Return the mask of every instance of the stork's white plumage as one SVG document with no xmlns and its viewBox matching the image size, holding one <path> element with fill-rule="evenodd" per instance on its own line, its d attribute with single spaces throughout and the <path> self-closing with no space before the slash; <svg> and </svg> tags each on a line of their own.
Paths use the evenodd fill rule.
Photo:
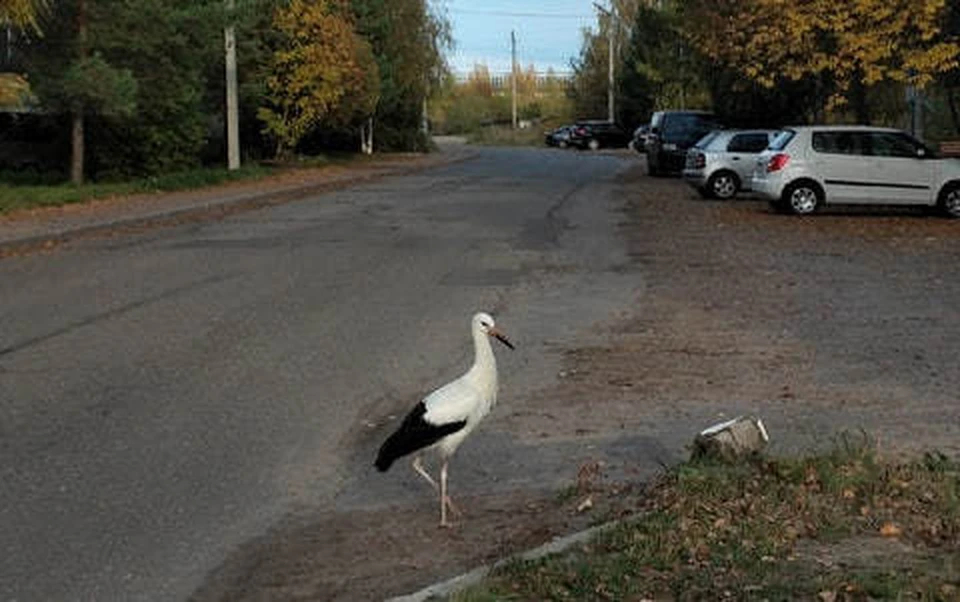
<svg viewBox="0 0 960 602">
<path fill-rule="evenodd" d="M 432 392 L 414 407 L 398 428 L 381 446 L 374 466 L 382 472 L 387 471 L 396 459 L 414 453 L 413 469 L 437 490 L 437 483 L 422 466 L 420 453 L 429 449 L 437 450 L 441 463 L 439 491 L 440 496 L 441 526 L 448 527 L 447 510 L 459 515 L 447 494 L 447 476 L 449 459 L 468 435 L 491 410 L 497 401 L 498 383 L 496 360 L 488 337 L 495 337 L 510 348 L 514 348 L 508 339 L 496 329 L 495 322 L 489 314 L 480 312 L 472 317 L 472 331 L 475 353 L 473 365 L 464 375 Z"/>
</svg>

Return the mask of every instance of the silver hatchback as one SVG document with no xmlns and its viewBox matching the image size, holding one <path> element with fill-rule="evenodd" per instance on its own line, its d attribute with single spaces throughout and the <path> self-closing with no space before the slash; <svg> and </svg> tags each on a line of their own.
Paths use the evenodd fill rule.
<svg viewBox="0 0 960 602">
<path fill-rule="evenodd" d="M 734 197 L 741 191 L 750 190 L 753 171 L 758 155 L 767 148 L 777 132 L 773 130 L 715 130 L 704 137 L 693 147 L 688 150 L 683 175 L 684 179 L 705 198 L 730 199 Z"/>
</svg>

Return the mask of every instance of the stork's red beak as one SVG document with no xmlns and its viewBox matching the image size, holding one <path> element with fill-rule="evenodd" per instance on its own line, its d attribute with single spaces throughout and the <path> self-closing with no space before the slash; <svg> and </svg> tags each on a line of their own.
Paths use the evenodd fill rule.
<svg viewBox="0 0 960 602">
<path fill-rule="evenodd" d="M 507 338 L 507 337 L 500 332 L 495 328 L 489 330 L 489 335 L 494 337 L 505 345 L 512 350 L 516 349 L 514 346 Z"/>
</svg>

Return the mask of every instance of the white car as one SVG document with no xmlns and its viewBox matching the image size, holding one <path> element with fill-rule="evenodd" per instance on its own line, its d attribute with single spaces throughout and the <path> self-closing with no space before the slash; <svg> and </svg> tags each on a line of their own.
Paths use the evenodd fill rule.
<svg viewBox="0 0 960 602">
<path fill-rule="evenodd" d="M 777 132 L 772 130 L 716 130 L 708 134 L 687 151 L 686 163 L 682 174 L 685 181 L 706 198 L 714 198 L 723 200 L 732 199 L 741 191 L 750 191 L 752 175 L 758 154 L 767 148 Z"/>
<path fill-rule="evenodd" d="M 905 132 L 895 129 L 866 126 L 838 126 L 791 127 L 781 130 L 767 149 L 758 156 L 753 175 L 752 189 L 770 201 L 774 208 L 802 215 L 812 213 L 826 204 L 907 205 L 938 207 L 948 217 L 960 218 L 960 160 L 940 158 L 923 144 Z"/>
</svg>

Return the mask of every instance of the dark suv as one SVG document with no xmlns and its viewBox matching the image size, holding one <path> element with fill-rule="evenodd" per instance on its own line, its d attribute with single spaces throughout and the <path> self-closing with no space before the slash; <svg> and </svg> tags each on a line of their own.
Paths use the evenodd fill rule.
<svg viewBox="0 0 960 602">
<path fill-rule="evenodd" d="M 661 111 L 653 114 L 650 124 L 650 133 L 647 140 L 646 151 L 648 174 L 653 176 L 681 172 L 685 164 L 687 150 L 708 133 L 722 127 L 717 119 L 712 113 L 701 111 Z"/>
<path fill-rule="evenodd" d="M 630 135 L 615 123 L 607 121 L 596 120 L 578 121 L 573 127 L 570 135 L 569 144 L 578 148 L 594 150 L 604 147 L 626 147 L 630 140 Z"/>
</svg>

